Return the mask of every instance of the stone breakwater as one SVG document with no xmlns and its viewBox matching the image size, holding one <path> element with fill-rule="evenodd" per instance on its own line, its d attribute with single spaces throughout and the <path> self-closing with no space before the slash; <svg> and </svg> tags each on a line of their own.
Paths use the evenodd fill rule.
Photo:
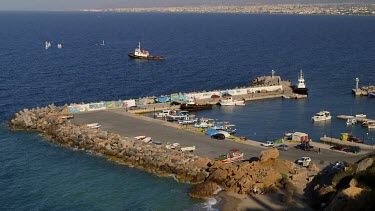
<svg viewBox="0 0 375 211">
<path fill-rule="evenodd" d="M 221 162 L 199 157 L 192 154 L 175 150 L 171 150 L 159 145 L 149 144 L 98 129 L 94 129 L 90 128 L 85 125 L 77 125 L 68 119 L 62 118 L 62 114 L 67 112 L 67 107 L 57 107 L 52 104 L 47 107 L 32 109 L 25 109 L 15 114 L 8 124 L 9 128 L 13 130 L 30 130 L 37 131 L 43 135 L 47 139 L 60 145 L 72 148 L 94 152 L 118 163 L 132 165 L 142 168 L 150 172 L 161 176 L 174 175 L 179 181 L 193 183 L 190 193 L 191 197 L 201 198 L 212 197 L 215 191 L 219 186 L 225 190 L 229 190 L 241 194 L 249 193 L 251 188 L 268 188 L 279 182 L 284 175 L 297 174 L 296 166 L 292 162 L 278 160 L 279 152 L 275 149 L 266 150 L 260 153 L 259 161 L 249 162 L 244 162 L 237 165 L 229 164 L 225 164 Z"/>
</svg>

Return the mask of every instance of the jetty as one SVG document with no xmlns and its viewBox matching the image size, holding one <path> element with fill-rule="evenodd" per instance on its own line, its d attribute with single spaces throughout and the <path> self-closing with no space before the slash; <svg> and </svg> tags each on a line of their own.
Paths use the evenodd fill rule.
<svg viewBox="0 0 375 211">
<path fill-rule="evenodd" d="M 375 86 L 364 86 L 360 88 L 359 85 L 359 79 L 358 76 L 355 80 L 356 82 L 356 86 L 352 91 L 355 96 L 368 96 L 368 93 L 373 92 L 375 92 Z"/>
<path fill-rule="evenodd" d="M 365 117 L 364 117 L 361 115 L 351 116 L 353 115 L 338 115 L 337 118 L 340 119 L 346 120 L 351 119 L 356 119 L 357 122 L 370 122 L 375 121 L 374 119 L 369 119 Z"/>
<path fill-rule="evenodd" d="M 348 141 L 343 141 L 339 139 L 325 136 L 320 138 L 320 142 L 325 144 L 332 145 L 341 145 L 351 147 L 353 146 L 358 147 L 361 149 L 371 150 L 375 150 L 375 146 L 365 144 L 361 143 L 357 143 Z"/>
</svg>

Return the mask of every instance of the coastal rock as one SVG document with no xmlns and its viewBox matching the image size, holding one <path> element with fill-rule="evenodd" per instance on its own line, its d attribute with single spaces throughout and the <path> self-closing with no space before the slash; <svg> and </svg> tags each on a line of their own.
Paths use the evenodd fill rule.
<svg viewBox="0 0 375 211">
<path fill-rule="evenodd" d="M 265 162 L 271 159 L 278 159 L 279 155 L 279 151 L 275 148 L 270 148 L 272 149 L 269 149 L 261 151 L 260 155 L 259 159 L 260 157 L 260 162 Z"/>
<path fill-rule="evenodd" d="M 206 198 L 211 198 L 214 196 L 214 192 L 218 189 L 218 185 L 216 183 L 209 181 L 207 181 L 202 183 L 196 184 L 194 185 L 190 188 L 189 195 L 194 198 L 199 198 L 203 199 Z"/>
<path fill-rule="evenodd" d="M 222 169 L 217 169 L 217 170 L 210 174 L 210 175 L 207 179 L 206 181 L 209 181 L 214 182 L 218 184 L 222 184 L 226 180 L 228 176 L 228 172 Z"/>
<path fill-rule="evenodd" d="M 361 210 L 360 206 L 361 207 L 366 206 L 366 202 L 361 200 L 360 199 L 360 198 L 365 196 L 366 195 L 361 196 L 363 192 L 363 188 L 354 187 L 350 187 L 348 188 L 343 190 L 337 194 L 331 202 L 324 210 L 330 211 L 339 210 L 345 211 L 348 210 Z"/>
<path fill-rule="evenodd" d="M 364 171 L 365 170 L 371 166 L 372 166 L 373 162 L 373 159 L 371 158 L 366 158 L 362 160 L 357 164 L 356 174 L 357 173 L 361 171 Z"/>
</svg>

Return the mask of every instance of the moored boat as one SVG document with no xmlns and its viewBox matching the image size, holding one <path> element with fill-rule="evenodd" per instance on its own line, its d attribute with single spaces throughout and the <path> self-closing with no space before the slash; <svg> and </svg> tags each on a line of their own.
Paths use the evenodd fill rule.
<svg viewBox="0 0 375 211">
<path fill-rule="evenodd" d="M 140 43 L 139 41 L 139 44 L 138 48 L 135 49 L 134 53 L 129 53 L 128 56 L 135 59 L 139 59 L 152 60 L 163 60 L 166 58 L 162 56 L 151 56 L 148 51 L 144 50 L 141 50 Z"/>
<path fill-rule="evenodd" d="M 298 79 L 298 83 L 297 86 L 291 86 L 292 89 L 294 93 L 304 95 L 308 95 L 308 90 L 304 79 L 302 70 L 301 69 L 300 74 Z"/>
<path fill-rule="evenodd" d="M 197 104 L 196 99 L 191 98 L 189 99 L 184 103 L 180 105 L 180 109 L 182 110 L 191 111 L 201 110 L 210 109 L 212 108 L 212 105 L 210 104 Z"/>
<path fill-rule="evenodd" d="M 322 110 L 323 111 L 321 111 L 317 113 L 312 117 L 312 121 L 316 122 L 321 121 L 331 120 L 331 117 L 330 112 Z"/>
<path fill-rule="evenodd" d="M 353 125 L 357 123 L 357 120 L 354 118 L 351 118 L 347 119 L 347 120 L 346 124 L 349 125 Z"/>
<path fill-rule="evenodd" d="M 224 163 L 231 163 L 238 162 L 242 160 L 243 160 L 243 153 L 240 153 L 239 150 L 235 149 L 232 149 L 231 152 L 231 154 L 222 155 L 215 159 L 218 161 L 220 161 Z"/>
<path fill-rule="evenodd" d="M 225 106 L 244 106 L 245 104 L 244 100 L 235 100 L 233 97 L 229 96 L 230 97 L 225 97 L 225 98 L 220 100 L 218 103 L 218 105 Z"/>
<path fill-rule="evenodd" d="M 368 97 L 373 98 L 375 98 L 375 92 L 368 92 Z"/>
</svg>

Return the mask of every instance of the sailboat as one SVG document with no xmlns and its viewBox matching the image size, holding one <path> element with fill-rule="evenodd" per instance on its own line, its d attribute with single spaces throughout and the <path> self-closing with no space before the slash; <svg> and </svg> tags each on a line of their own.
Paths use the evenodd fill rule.
<svg viewBox="0 0 375 211">
<path fill-rule="evenodd" d="M 49 49 L 47 48 L 51 47 L 51 43 L 47 41 L 45 43 L 45 49 Z"/>
<path fill-rule="evenodd" d="M 105 45 L 104 39 L 100 45 L 103 46 Z"/>
</svg>

